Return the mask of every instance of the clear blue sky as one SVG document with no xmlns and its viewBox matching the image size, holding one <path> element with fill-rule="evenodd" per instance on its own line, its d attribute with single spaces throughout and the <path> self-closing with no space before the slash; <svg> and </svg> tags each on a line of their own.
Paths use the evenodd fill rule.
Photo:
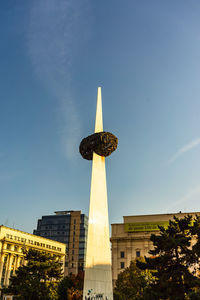
<svg viewBox="0 0 200 300">
<path fill-rule="evenodd" d="M 94 131 L 97 86 L 102 86 L 102 93 L 104 120 L 104 129 L 117 135 L 119 139 L 119 148 L 110 158 L 106 158 L 110 223 L 122 222 L 122 215 L 128 215 L 185 211 L 200 211 L 200 7 L 200 0 L 170 0 L 164 1 L 150 0 L 100 0 L 7 0 L 0 3 L 0 197 L 1 204 L 0 215 L 0 223 L 15 228 L 30 232 L 36 227 L 37 219 L 43 215 L 52 213 L 57 210 L 80 210 L 88 214 L 91 171 L 91 162 L 82 159 L 78 151 L 80 140 Z"/>
</svg>

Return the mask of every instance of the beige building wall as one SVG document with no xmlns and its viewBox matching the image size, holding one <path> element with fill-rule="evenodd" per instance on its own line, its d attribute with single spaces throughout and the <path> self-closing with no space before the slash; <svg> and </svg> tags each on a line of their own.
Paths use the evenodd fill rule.
<svg viewBox="0 0 200 300">
<path fill-rule="evenodd" d="M 78 274 L 79 262 L 79 243 L 80 231 L 81 215 L 81 211 L 73 211 L 75 212 L 71 212 L 70 229 L 69 243 L 68 258 L 68 267 L 66 267 L 65 271 L 65 275 L 69 275 L 71 273 L 76 275 Z"/>
<path fill-rule="evenodd" d="M 0 287 L 4 286 L 8 286 L 10 276 L 15 273 L 16 270 L 19 266 L 24 264 L 24 258 L 23 249 L 27 250 L 31 248 L 40 251 L 42 251 L 54 254 L 59 257 L 63 267 L 64 272 L 64 266 L 66 249 L 66 245 L 62 243 L 51 240 L 41 237 L 4 226 L 0 226 Z"/>
<path fill-rule="evenodd" d="M 189 214 L 194 216 L 196 215 L 200 215 L 200 212 L 186 213 L 180 213 L 174 214 L 160 214 L 150 215 L 128 216 L 123 216 L 124 223 L 120 224 L 111 224 L 112 230 L 111 240 L 112 248 L 112 274 L 113 282 L 115 282 L 120 272 L 130 265 L 131 260 L 133 260 L 140 256 L 149 256 L 149 252 L 153 247 L 150 237 L 152 233 L 156 234 L 160 233 L 156 225 L 166 225 L 171 218 L 172 220 L 174 216 L 181 218 Z"/>
</svg>

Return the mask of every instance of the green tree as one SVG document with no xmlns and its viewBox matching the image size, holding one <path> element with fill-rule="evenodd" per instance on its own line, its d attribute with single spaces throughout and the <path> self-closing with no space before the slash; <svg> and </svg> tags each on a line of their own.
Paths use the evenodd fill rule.
<svg viewBox="0 0 200 300">
<path fill-rule="evenodd" d="M 16 295 L 20 300 L 50 300 L 57 299 L 57 282 L 62 276 L 62 268 L 59 262 L 59 258 L 53 255 L 31 249 L 25 253 L 26 265 L 19 267 L 16 271 L 15 275 L 11 276 L 10 281 L 9 287 L 3 290 L 4 293 Z"/>
<path fill-rule="evenodd" d="M 137 262 L 137 266 L 143 270 L 151 270 L 155 280 L 150 285 L 147 291 L 145 298 L 154 300 L 161 299 L 179 300 L 190 299 L 198 299 L 198 292 L 194 291 L 200 287 L 200 280 L 197 274 L 197 265 L 199 261 L 200 251 L 199 247 L 200 243 L 200 220 L 197 216 L 194 221 L 191 216 L 188 215 L 181 219 L 174 217 L 174 220 L 170 220 L 168 228 L 160 227 L 160 235 L 151 234 L 151 240 L 155 248 L 149 252 L 153 257 L 145 257 L 145 262 Z M 194 239 L 196 241 L 193 246 Z"/>
<path fill-rule="evenodd" d="M 63 278 L 60 282 L 58 286 L 58 300 L 77 300 L 81 299 L 82 300 L 83 294 L 83 290 L 84 274 L 85 273 L 81 272 L 76 275 L 77 276 L 70 274 L 70 275 Z"/>
<path fill-rule="evenodd" d="M 142 299 L 144 295 L 145 291 L 148 286 L 153 280 L 153 278 L 151 274 L 152 273 L 147 270 L 142 270 L 136 266 L 136 261 L 132 261 L 129 267 L 128 267 L 118 275 L 118 278 L 115 285 L 114 292 L 114 300 L 131 300 Z"/>
</svg>

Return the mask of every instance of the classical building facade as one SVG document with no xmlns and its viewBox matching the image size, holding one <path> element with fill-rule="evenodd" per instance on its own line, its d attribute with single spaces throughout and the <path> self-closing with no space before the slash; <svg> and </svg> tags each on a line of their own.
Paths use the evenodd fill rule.
<svg viewBox="0 0 200 300">
<path fill-rule="evenodd" d="M 153 248 L 152 242 L 150 241 L 150 237 L 153 232 L 155 234 L 159 232 L 158 225 L 167 226 L 170 219 L 173 219 L 173 215 L 174 216 L 181 218 L 189 214 L 195 217 L 195 215 L 200 215 L 200 212 L 184 213 L 179 213 L 175 214 L 161 214 L 149 215 L 127 216 L 123 216 L 124 222 L 121 224 L 112 224 L 112 233 L 111 237 L 112 251 L 112 274 L 113 282 L 115 282 L 117 278 L 119 273 L 125 268 L 129 266 L 131 261 L 141 256 L 149 256 L 149 250 Z"/>
<path fill-rule="evenodd" d="M 20 266 L 24 264 L 24 256 L 23 249 L 27 250 L 31 248 L 36 250 L 54 254 L 59 257 L 63 267 L 64 272 L 64 266 L 66 249 L 66 245 L 62 243 L 54 241 L 18 230 L 7 227 L 2 225 L 0 228 L 0 286 L 8 286 L 10 276 L 15 273 L 16 269 Z"/>
<path fill-rule="evenodd" d="M 37 229 L 32 232 L 36 235 L 61 242 L 66 244 L 66 252 L 67 250 L 65 269 L 65 276 L 71 273 L 76 275 L 80 271 L 84 269 L 86 249 L 87 234 L 88 222 L 88 217 L 80 211 L 58 211 L 53 215 L 42 216 L 42 218 L 38 220 Z"/>
</svg>

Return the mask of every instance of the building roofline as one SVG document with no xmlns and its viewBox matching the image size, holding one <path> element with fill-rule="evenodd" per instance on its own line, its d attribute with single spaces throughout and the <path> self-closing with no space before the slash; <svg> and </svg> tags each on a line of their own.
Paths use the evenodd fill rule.
<svg viewBox="0 0 200 300">
<path fill-rule="evenodd" d="M 200 212 L 196 212 L 197 211 L 193 212 L 185 212 L 169 213 L 155 214 L 151 214 L 135 215 L 129 215 L 123 216 L 123 219 L 129 217 L 127 218 L 134 217 L 141 217 L 156 216 L 162 216 L 166 215 L 167 216 L 182 215 L 189 215 L 200 214 Z M 126 223 L 112 223 L 111 226 L 114 225 L 123 225 Z"/>
<path fill-rule="evenodd" d="M 126 217 L 137 217 L 152 216 L 156 216 L 171 215 L 182 215 L 184 214 L 188 215 L 193 214 L 200 214 L 200 212 L 195 212 L 197 211 L 193 212 L 183 212 L 179 211 L 181 212 L 168 213 L 156 214 L 151 214 L 135 215 L 129 215 L 123 216 L 123 218 Z"/>
<path fill-rule="evenodd" d="M 53 212 L 56 214 L 60 214 L 64 215 L 67 214 L 71 214 L 73 212 L 81 212 L 81 210 L 65 210 L 63 211 L 57 211 Z"/>
<path fill-rule="evenodd" d="M 45 239 L 45 240 L 55 242 L 66 246 L 66 244 L 64 243 L 59 242 L 55 240 L 53 240 L 43 237 L 36 235 L 26 232 L 16 229 L 6 226 L 5 227 L 2 223 L 2 225 L 0 225 L 0 230 L 2 227 L 7 228 L 13 230 L 17 232 L 19 232 L 29 235 L 33 237 L 33 236 L 38 238 Z"/>
</svg>

